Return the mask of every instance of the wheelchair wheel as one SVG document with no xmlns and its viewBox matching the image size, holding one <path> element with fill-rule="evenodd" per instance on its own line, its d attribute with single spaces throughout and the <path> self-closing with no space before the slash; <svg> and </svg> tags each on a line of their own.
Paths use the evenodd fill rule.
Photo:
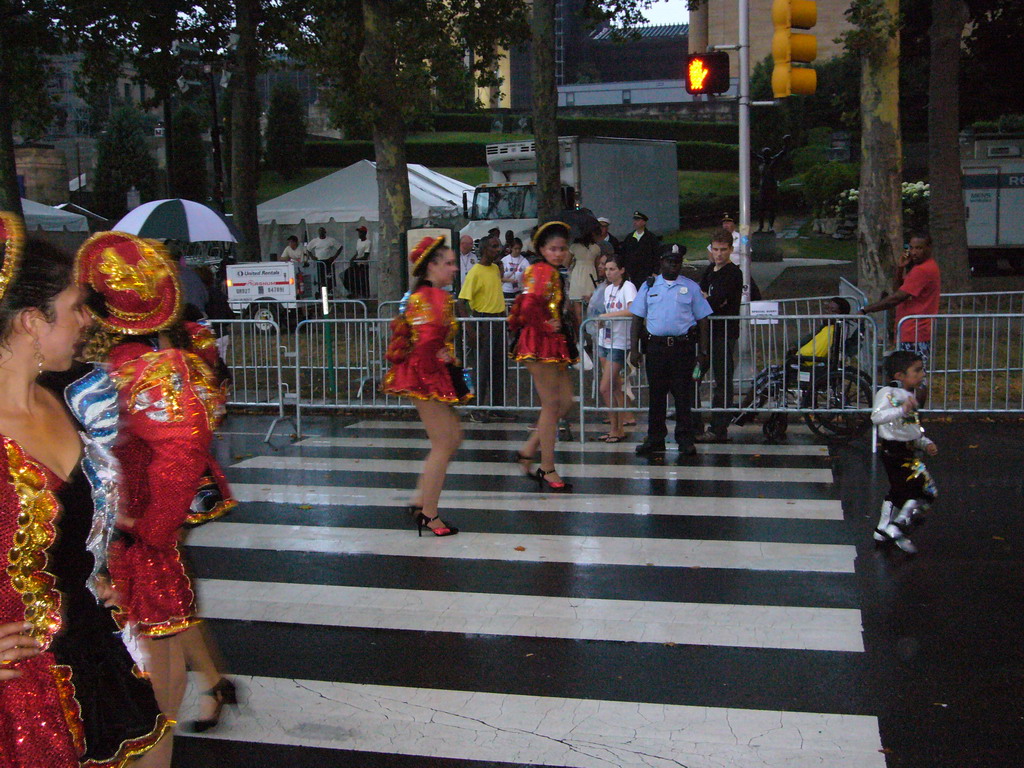
<svg viewBox="0 0 1024 768">
<path fill-rule="evenodd" d="M 762 427 L 763 434 L 767 442 L 772 443 L 778 442 L 784 438 L 788 429 L 788 414 L 780 412 L 776 412 L 769 415 Z"/>
<path fill-rule="evenodd" d="M 845 369 L 831 372 L 825 383 L 806 393 L 804 407 L 822 409 L 822 412 L 805 413 L 805 421 L 814 433 L 827 437 L 853 437 L 865 431 L 871 423 L 869 413 L 873 402 L 873 394 L 870 382 L 858 369 Z M 850 409 L 851 413 L 842 413 L 834 412 L 841 409 Z"/>
</svg>

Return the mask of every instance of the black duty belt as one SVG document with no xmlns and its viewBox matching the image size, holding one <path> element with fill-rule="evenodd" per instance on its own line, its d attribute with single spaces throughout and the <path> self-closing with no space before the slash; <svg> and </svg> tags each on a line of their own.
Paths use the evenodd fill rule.
<svg viewBox="0 0 1024 768">
<path fill-rule="evenodd" d="M 649 342 L 653 344 L 658 344 L 662 346 L 669 347 L 680 345 L 693 345 L 695 341 L 687 334 L 675 336 L 659 336 L 653 335 L 649 336 Z"/>
</svg>

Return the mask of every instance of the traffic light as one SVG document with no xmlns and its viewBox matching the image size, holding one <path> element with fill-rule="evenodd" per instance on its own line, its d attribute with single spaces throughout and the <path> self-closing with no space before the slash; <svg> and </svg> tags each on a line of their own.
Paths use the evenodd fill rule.
<svg viewBox="0 0 1024 768">
<path fill-rule="evenodd" d="M 688 55 L 685 77 L 686 91 L 690 94 L 719 94 L 728 91 L 730 85 L 729 58 L 728 53 L 719 51 L 700 54 Z"/>
<path fill-rule="evenodd" d="M 772 47 L 774 66 L 772 78 L 772 87 L 776 99 L 794 95 L 812 95 L 816 89 L 816 71 L 808 66 L 794 66 L 794 64 L 809 64 L 817 57 L 817 41 L 813 34 L 794 32 L 792 28 L 810 30 L 817 23 L 817 9 L 815 0 L 774 0 L 772 7 L 772 17 L 775 29 Z"/>
</svg>

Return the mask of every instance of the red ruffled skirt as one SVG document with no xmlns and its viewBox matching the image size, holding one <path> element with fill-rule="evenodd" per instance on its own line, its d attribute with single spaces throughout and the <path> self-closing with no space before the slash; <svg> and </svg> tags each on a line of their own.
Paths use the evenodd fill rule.
<svg viewBox="0 0 1024 768">
<path fill-rule="evenodd" d="M 574 363 L 578 361 L 575 345 L 570 346 L 565 335 L 559 332 L 543 331 L 532 325 L 521 328 L 512 356 L 516 361 L 535 361 L 547 363 Z"/>
<path fill-rule="evenodd" d="M 381 390 L 387 394 L 408 397 L 424 400 L 436 400 L 443 403 L 454 404 L 465 403 L 472 399 L 471 394 L 460 398 L 455 388 L 447 365 L 438 359 L 435 354 L 412 354 L 402 362 L 394 364 L 386 374 Z"/>
<path fill-rule="evenodd" d="M 136 539 L 113 542 L 109 547 L 108 566 L 112 580 L 121 598 L 121 610 L 114 615 L 121 627 L 130 622 L 138 633 L 147 637 L 164 637 L 180 633 L 201 620 L 196 615 L 196 598 L 177 545 L 167 548 L 155 548 Z"/>
</svg>

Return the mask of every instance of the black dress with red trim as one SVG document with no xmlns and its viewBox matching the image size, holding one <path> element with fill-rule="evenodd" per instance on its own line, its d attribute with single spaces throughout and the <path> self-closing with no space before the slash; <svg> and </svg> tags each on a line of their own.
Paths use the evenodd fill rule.
<svg viewBox="0 0 1024 768">
<path fill-rule="evenodd" d="M 465 403 L 472 399 L 472 393 L 462 394 L 453 382 L 451 366 L 457 366 L 454 341 L 459 327 L 454 312 L 454 301 L 449 293 L 428 284 L 419 287 L 407 298 L 405 308 L 392 322 L 392 338 L 387 351 L 387 359 L 392 364 L 384 379 L 382 390 L 388 394 L 453 404 Z"/>
<path fill-rule="evenodd" d="M 109 376 L 100 368 L 82 364 L 63 374 L 48 374 L 41 382 L 67 401 L 84 442 L 83 459 L 65 482 L 46 467 L 42 469 L 60 507 L 57 539 L 50 551 L 50 566 L 62 596 L 64 629 L 53 641 L 52 650 L 57 662 L 71 668 L 71 682 L 84 726 L 85 750 L 80 763 L 87 768 L 121 768 L 150 749 L 171 726 L 158 707 L 150 682 L 141 676 L 119 633 L 110 609 L 103 606 L 88 586 L 98 570 L 93 552 L 104 540 L 101 529 L 108 527 L 118 508 L 116 481 L 109 476 L 119 473 L 108 447 L 116 441 L 117 419 L 117 393 Z"/>
<path fill-rule="evenodd" d="M 163 637 L 176 634 L 199 622 L 192 585 L 179 549 L 178 533 L 192 512 L 191 507 L 211 463 L 210 449 L 214 428 L 223 409 L 224 393 L 208 365 L 195 353 L 177 348 L 159 349 L 148 340 L 129 339 L 115 347 L 108 356 L 112 375 L 117 383 L 123 424 L 122 437 L 115 450 L 124 478 L 125 512 L 135 523 L 123 529 L 124 538 L 110 546 L 109 569 L 122 601 L 118 622 L 131 624 L 133 630 L 146 637 Z"/>
<path fill-rule="evenodd" d="M 518 361 L 534 361 L 548 363 L 574 363 L 578 361 L 578 350 L 573 330 L 574 324 L 567 316 L 564 282 L 558 270 L 543 260 L 528 266 L 523 275 L 523 291 L 516 299 L 509 313 L 508 322 L 512 337 L 510 357 Z M 552 330 L 551 321 L 557 321 L 557 330 Z"/>
</svg>

